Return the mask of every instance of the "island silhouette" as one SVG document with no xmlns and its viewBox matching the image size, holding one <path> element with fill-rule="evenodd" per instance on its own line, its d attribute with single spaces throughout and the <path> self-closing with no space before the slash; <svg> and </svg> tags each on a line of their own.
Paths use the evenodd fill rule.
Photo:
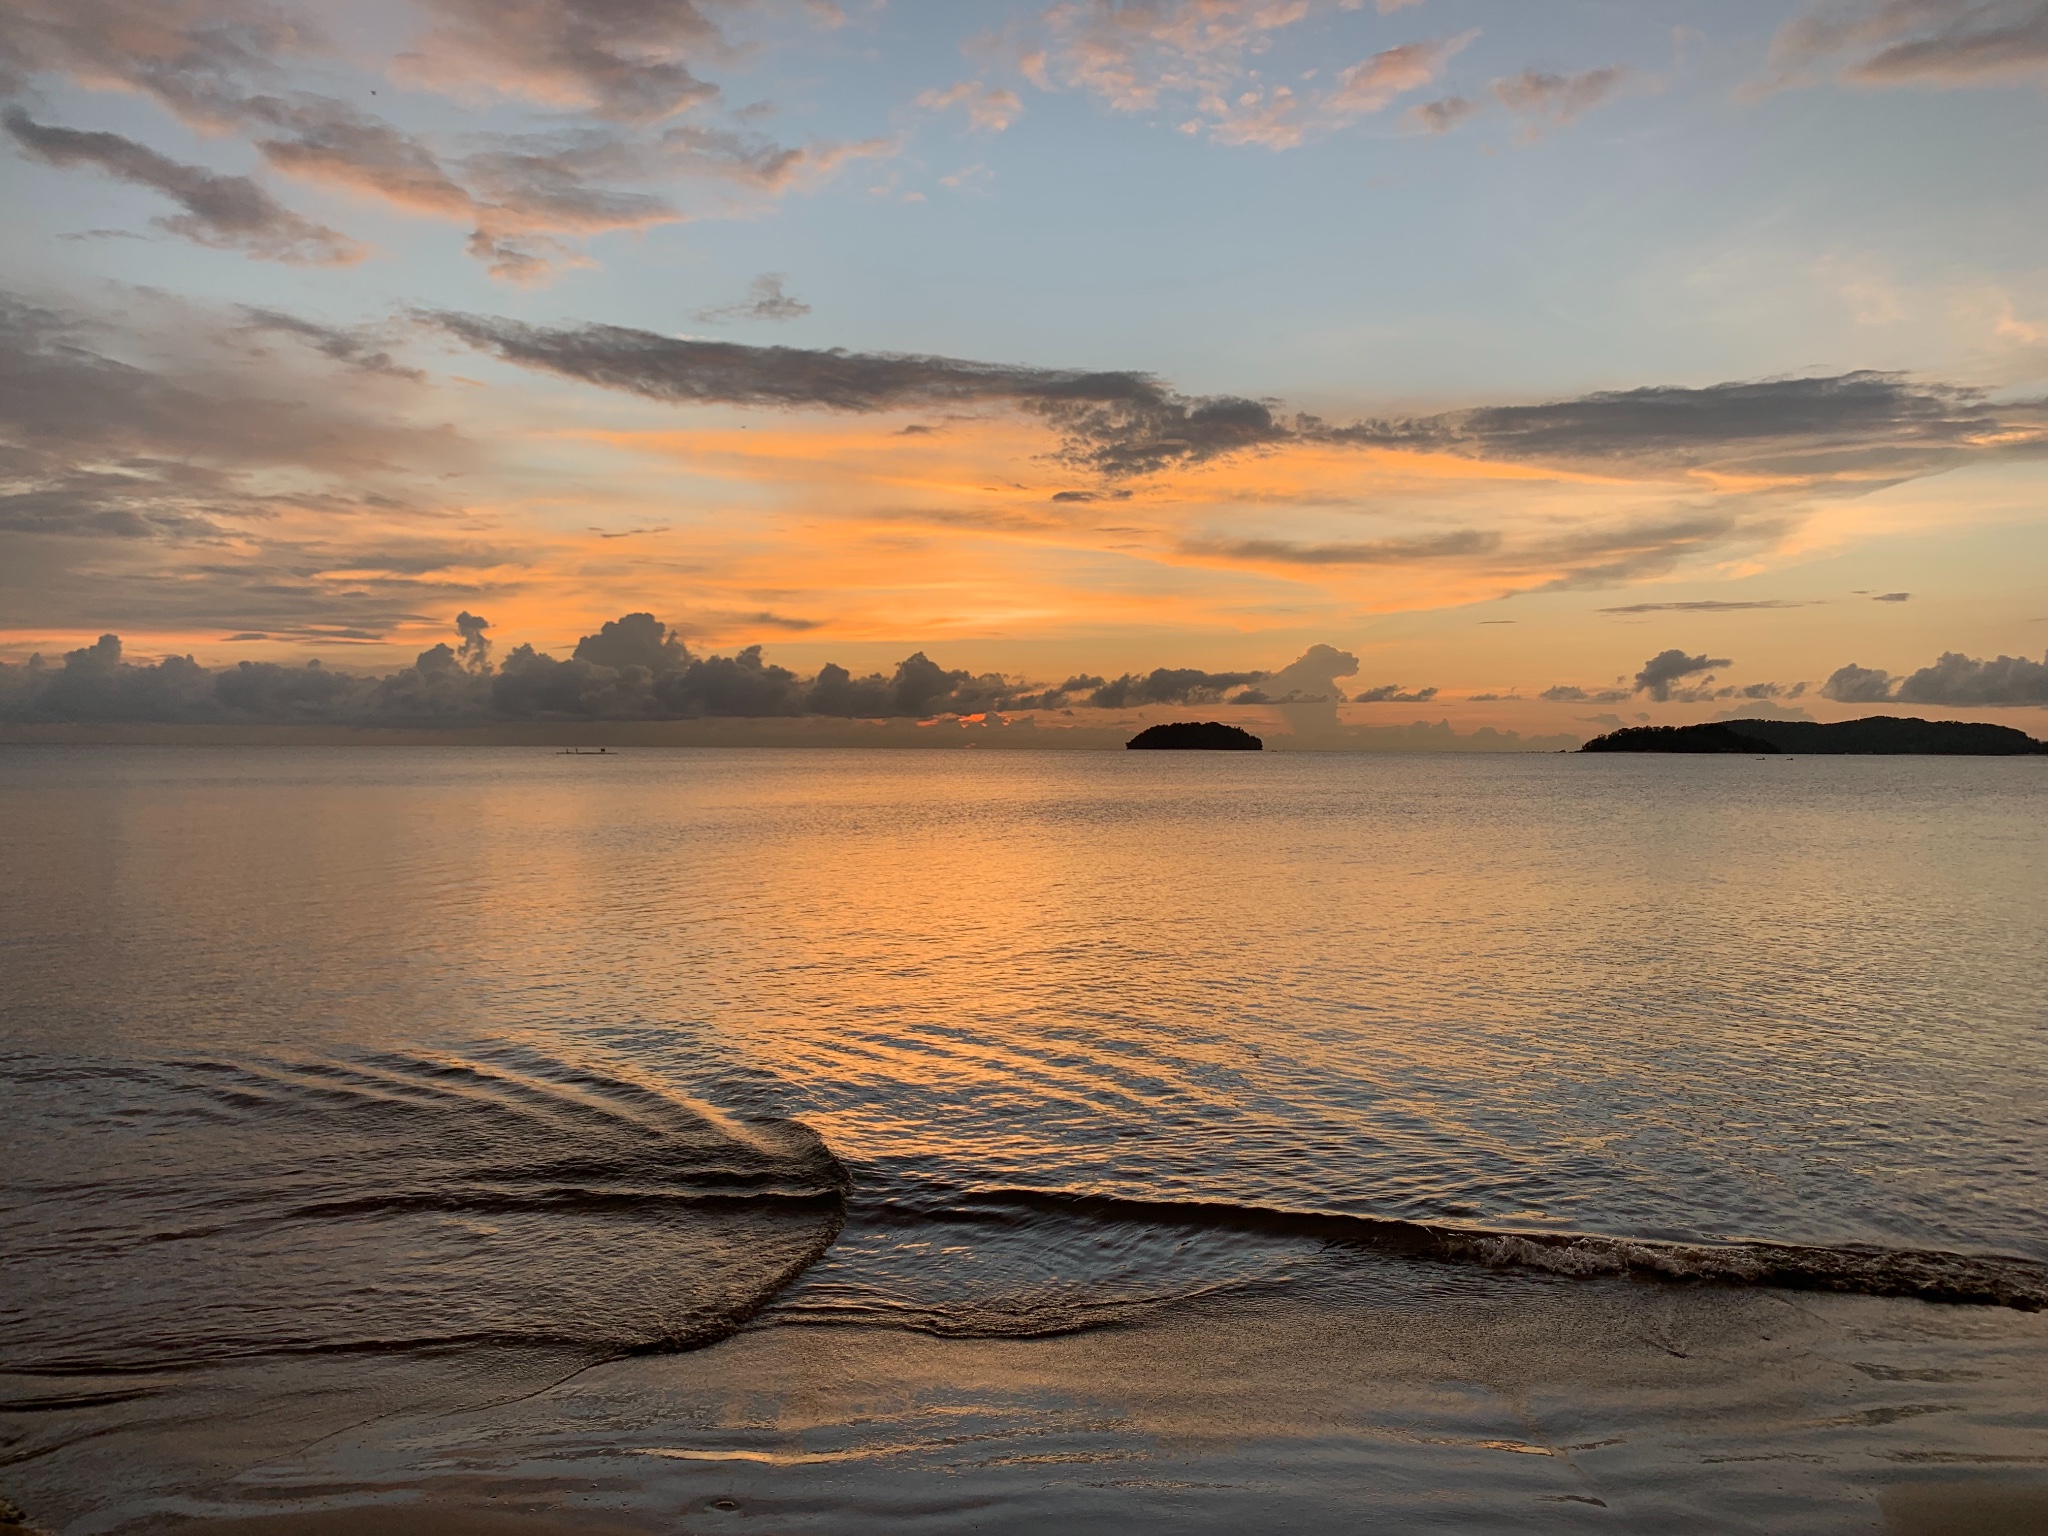
<svg viewBox="0 0 2048 1536">
<path fill-rule="evenodd" d="M 1171 722 L 1148 727 L 1126 743 L 1127 750 L 1211 750 L 1258 751 L 1263 749 L 1263 739 L 1236 726 L 1213 722 Z"/>
<path fill-rule="evenodd" d="M 1756 755 L 1960 755 L 2001 756 L 2048 754 L 2048 745 L 2012 727 L 1979 722 L 1933 721 L 1910 717 L 1876 716 L 1834 723 L 1745 719 L 1680 726 L 1630 727 L 1598 737 L 1578 749 L 1582 752 L 1636 752 L 1696 754 L 1741 753 Z"/>
</svg>

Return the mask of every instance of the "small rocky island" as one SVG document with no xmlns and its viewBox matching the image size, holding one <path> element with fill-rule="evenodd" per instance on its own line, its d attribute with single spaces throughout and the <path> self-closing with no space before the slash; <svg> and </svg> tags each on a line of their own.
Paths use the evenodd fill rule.
<svg viewBox="0 0 2048 1536">
<path fill-rule="evenodd" d="M 1993 724 L 1880 716 L 1833 723 L 1747 719 L 1679 726 L 1625 728 L 1586 742 L 1581 752 L 1720 753 L 1763 755 L 1948 755 L 2003 756 L 2048 754 L 2048 745 L 2014 728 Z"/>
<path fill-rule="evenodd" d="M 1203 750 L 1258 751 L 1263 749 L 1263 739 L 1236 726 L 1215 722 L 1173 722 L 1148 727 L 1126 743 L 1127 750 Z"/>
</svg>

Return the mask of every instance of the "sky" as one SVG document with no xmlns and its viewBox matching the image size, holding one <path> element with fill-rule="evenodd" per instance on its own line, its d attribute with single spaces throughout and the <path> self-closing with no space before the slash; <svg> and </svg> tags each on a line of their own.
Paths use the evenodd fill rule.
<svg viewBox="0 0 2048 1536">
<path fill-rule="evenodd" d="M 0 0 L 0 663 L 55 658 L 114 632 L 130 665 L 174 655 L 388 675 L 482 617 L 500 662 L 522 644 L 561 659 L 623 614 L 652 613 L 693 657 L 757 655 L 806 680 L 828 663 L 890 679 L 911 652 L 982 682 L 934 697 L 962 706 L 1108 708 L 1103 685 L 1163 668 L 1220 678 L 1153 702 L 1329 700 L 1358 728 L 1431 720 L 1546 740 L 1628 725 L 1788 712 L 1828 720 L 1884 709 L 2048 726 L 2048 0 L 364 0 Z"/>
</svg>

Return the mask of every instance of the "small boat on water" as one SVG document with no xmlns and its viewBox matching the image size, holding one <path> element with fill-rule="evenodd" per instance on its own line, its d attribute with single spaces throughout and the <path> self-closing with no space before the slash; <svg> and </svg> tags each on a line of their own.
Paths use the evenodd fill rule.
<svg viewBox="0 0 2048 1536">
<path fill-rule="evenodd" d="M 575 747 L 560 749 L 556 755 L 623 755 L 611 753 L 608 747 L 602 747 L 595 749 L 590 749 Z"/>
</svg>

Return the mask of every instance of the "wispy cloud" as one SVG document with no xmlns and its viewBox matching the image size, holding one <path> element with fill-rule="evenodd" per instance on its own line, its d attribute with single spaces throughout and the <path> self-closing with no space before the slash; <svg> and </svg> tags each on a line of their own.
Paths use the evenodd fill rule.
<svg viewBox="0 0 2048 1536">
<path fill-rule="evenodd" d="M 787 275 L 782 273 L 764 273 L 752 280 L 747 298 L 722 305 L 710 306 L 697 311 L 694 317 L 703 322 L 716 323 L 735 320 L 781 322 L 797 319 L 811 312 L 811 306 L 786 292 Z"/>
<path fill-rule="evenodd" d="M 1041 90 L 1083 90 L 1122 113 L 1172 112 L 1183 132 L 1206 134 L 1219 143 L 1289 149 L 1326 135 L 1440 79 L 1449 61 L 1478 35 L 1476 31 L 1389 46 L 1337 70 L 1329 87 L 1274 83 L 1259 76 L 1259 62 L 1285 33 L 1312 19 L 1358 8 L 1352 0 L 1064 0 L 1009 39 L 1010 63 Z M 1382 14 L 1405 8 L 1405 4 L 1379 6 Z"/>
<path fill-rule="evenodd" d="M 1571 74 L 1558 74 L 1531 69 L 1493 82 L 1492 91 L 1501 104 L 1521 122 L 1524 138 L 1533 139 L 1566 126 L 1608 100 L 1630 79 L 1631 71 L 1624 66 L 1608 66 Z"/>
<path fill-rule="evenodd" d="M 367 253 L 360 244 L 283 206 L 262 187 L 248 177 L 224 175 L 173 160 L 131 139 L 110 132 L 78 130 L 39 123 L 17 108 L 1 118 L 9 135 L 28 155 L 54 166 L 90 165 L 118 179 L 160 192 L 182 206 L 184 213 L 155 220 L 160 228 L 204 245 L 240 251 L 264 260 L 320 265 L 340 265 L 360 260 Z"/>
<path fill-rule="evenodd" d="M 1807 83 L 1829 72 L 1861 85 L 1959 87 L 2048 83 L 2048 4 L 2042 0 L 1821 0 L 1784 25 L 1773 41 L 1765 88 Z"/>
<path fill-rule="evenodd" d="M 915 97 L 915 105 L 929 111 L 941 113 L 964 108 L 971 131 L 1002 134 L 1024 114 L 1023 103 L 1017 93 L 1006 88 L 994 87 L 982 80 L 965 80 L 942 90 L 937 88 L 927 89 Z"/>
<path fill-rule="evenodd" d="M 478 0 L 418 0 L 428 17 L 416 41 L 392 66 L 403 83 L 471 102 L 486 96 L 548 108 L 526 131 L 427 133 L 305 86 L 311 64 L 336 52 L 306 11 L 260 0 L 11 0 L 0 52 L 0 93 L 19 92 L 44 76 L 143 94 L 203 133 L 243 135 L 274 169 L 411 214 L 468 224 L 467 249 L 497 278 L 529 286 L 589 260 L 583 245 L 596 236 L 696 218 L 745 215 L 780 197 L 824 186 L 851 162 L 895 154 L 895 138 L 788 145 L 688 116 L 718 104 L 718 89 L 695 73 L 698 62 L 737 58 L 719 23 L 695 3 L 617 5 L 610 0 L 520 0 L 512 9 Z M 188 211 L 164 225 L 189 237 L 275 259 L 334 262 L 360 254 L 353 240 L 280 209 L 256 183 L 178 164 L 139 144 L 24 121 L 15 137 L 47 160 L 89 164 L 179 198 Z M 746 0 L 721 0 L 722 21 L 747 9 Z"/>
<path fill-rule="evenodd" d="M 1726 601 L 1717 600 L 1698 600 L 1669 602 L 1649 602 L 1602 608 L 1600 612 L 1613 615 L 1637 615 L 1668 612 L 1707 613 L 1789 609 L 1811 606 L 1807 603 L 1783 600 Z"/>
<path fill-rule="evenodd" d="M 716 100 L 720 90 L 692 71 L 699 60 L 728 58 L 732 49 L 722 29 L 695 0 L 619 4 L 609 0 L 517 0 L 509 6 L 497 0 L 425 0 L 432 22 L 399 58 L 397 74 L 406 83 L 438 90 L 521 97 L 550 107 L 579 109 L 619 122 L 638 123 L 662 119 Z"/>
</svg>

